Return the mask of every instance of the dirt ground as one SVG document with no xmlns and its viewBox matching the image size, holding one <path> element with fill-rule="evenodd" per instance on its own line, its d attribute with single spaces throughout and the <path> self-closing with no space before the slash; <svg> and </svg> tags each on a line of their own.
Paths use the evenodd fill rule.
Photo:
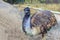
<svg viewBox="0 0 60 40">
<path fill-rule="evenodd" d="M 19 11 L 16 7 L 13 7 L 13 6 L 2 1 L 0 1 L 0 40 L 56 40 L 60 40 L 60 35 L 59 37 L 60 33 L 60 15 L 56 15 L 55 13 L 55 17 L 56 17 L 58 23 L 56 23 L 58 24 L 49 31 L 48 32 L 43 39 L 41 37 L 41 35 L 36 36 L 32 37 L 25 35 L 23 31 L 22 30 L 22 21 L 24 14 L 24 13 Z"/>
</svg>

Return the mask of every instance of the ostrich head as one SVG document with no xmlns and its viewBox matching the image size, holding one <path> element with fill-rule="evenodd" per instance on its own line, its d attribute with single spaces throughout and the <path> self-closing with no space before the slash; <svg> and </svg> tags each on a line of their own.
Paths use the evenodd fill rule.
<svg viewBox="0 0 60 40">
<path fill-rule="evenodd" d="M 24 10 L 26 16 L 30 16 L 30 8 L 28 7 L 27 6 Z"/>
</svg>

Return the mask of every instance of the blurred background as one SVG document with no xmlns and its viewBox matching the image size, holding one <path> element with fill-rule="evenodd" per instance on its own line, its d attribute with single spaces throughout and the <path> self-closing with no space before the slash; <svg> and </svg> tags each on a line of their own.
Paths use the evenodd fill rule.
<svg viewBox="0 0 60 40">
<path fill-rule="evenodd" d="M 22 8 L 21 7 L 29 6 L 33 7 L 40 8 L 47 10 L 49 10 L 60 11 L 60 0 L 5 0 L 3 1 L 7 2 L 11 4 L 14 4 L 20 8 L 21 11 Z"/>
</svg>

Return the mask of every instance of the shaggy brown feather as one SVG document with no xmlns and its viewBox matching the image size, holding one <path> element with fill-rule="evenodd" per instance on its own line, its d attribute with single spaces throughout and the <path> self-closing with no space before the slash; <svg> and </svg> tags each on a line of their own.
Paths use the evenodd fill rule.
<svg viewBox="0 0 60 40">
<path fill-rule="evenodd" d="M 43 35 L 53 26 L 57 23 L 56 19 L 53 13 L 49 11 L 40 11 L 36 13 L 32 16 L 31 21 L 32 27 L 38 28 L 36 27 L 40 28 L 40 32 L 37 33 L 41 33 Z"/>
</svg>

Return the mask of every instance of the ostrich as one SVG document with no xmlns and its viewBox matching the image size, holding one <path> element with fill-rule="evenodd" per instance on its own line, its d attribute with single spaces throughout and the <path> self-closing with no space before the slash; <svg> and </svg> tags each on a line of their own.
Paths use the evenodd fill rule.
<svg viewBox="0 0 60 40">
<path fill-rule="evenodd" d="M 24 16 L 22 24 L 24 24 L 22 26 L 23 30 L 25 33 L 26 34 L 33 36 L 35 35 L 42 34 L 42 38 L 46 32 L 47 34 L 47 31 L 49 31 L 53 25 L 54 26 L 55 26 L 57 22 L 55 17 L 53 13 L 49 11 L 45 11 L 47 10 L 36 12 L 36 13 L 32 15 L 32 18 L 30 15 L 30 9 L 31 8 L 27 7 L 24 9 L 25 15 L 26 16 Z"/>
</svg>

